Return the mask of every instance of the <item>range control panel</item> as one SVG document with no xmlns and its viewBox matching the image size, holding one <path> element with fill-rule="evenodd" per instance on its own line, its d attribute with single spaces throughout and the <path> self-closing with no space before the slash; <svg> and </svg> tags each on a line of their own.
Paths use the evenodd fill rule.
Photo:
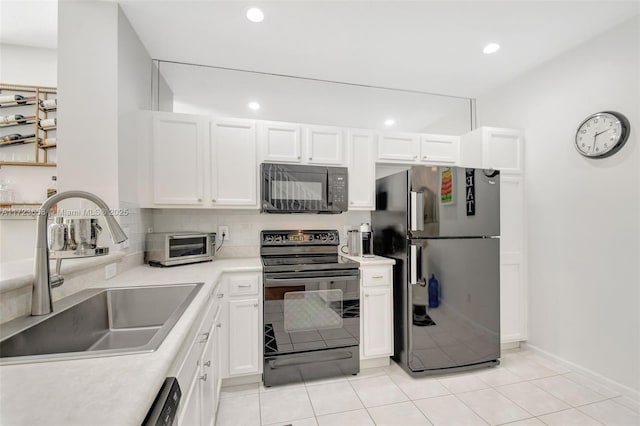
<svg viewBox="0 0 640 426">
<path fill-rule="evenodd" d="M 291 230 L 287 231 L 261 231 L 261 246 L 268 246 L 303 245 L 339 245 L 339 234 L 337 230 L 313 230 L 309 231 L 299 230 Z"/>
</svg>

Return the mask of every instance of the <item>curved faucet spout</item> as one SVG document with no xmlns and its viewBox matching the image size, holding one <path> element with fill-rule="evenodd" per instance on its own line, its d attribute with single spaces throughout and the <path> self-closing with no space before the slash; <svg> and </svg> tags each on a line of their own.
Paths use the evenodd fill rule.
<svg viewBox="0 0 640 426">
<path fill-rule="evenodd" d="M 121 243 L 128 238 L 111 213 L 109 208 L 105 202 L 97 196 L 91 193 L 83 191 L 67 191 L 54 195 L 49 198 L 41 205 L 39 214 L 36 223 L 36 237 L 34 259 L 34 280 L 32 298 L 32 315 L 44 315 L 52 312 L 51 286 L 49 264 L 49 252 L 47 240 L 47 225 L 50 208 L 55 204 L 65 199 L 74 198 L 79 198 L 91 201 L 97 205 L 103 214 L 109 231 L 114 243 Z"/>
</svg>

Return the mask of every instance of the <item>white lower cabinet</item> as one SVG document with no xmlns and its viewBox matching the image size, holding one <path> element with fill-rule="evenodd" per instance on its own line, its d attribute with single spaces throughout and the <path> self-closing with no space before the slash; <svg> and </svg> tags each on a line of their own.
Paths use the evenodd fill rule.
<svg viewBox="0 0 640 426">
<path fill-rule="evenodd" d="M 360 354 L 361 360 L 386 359 L 388 364 L 388 358 L 393 355 L 394 350 L 393 341 L 393 291 L 392 270 L 393 260 L 385 259 L 372 265 L 362 261 L 360 266 L 361 276 L 361 331 Z M 357 260 L 359 258 L 351 258 Z"/>
<path fill-rule="evenodd" d="M 221 299 L 223 306 L 223 314 L 226 322 L 223 337 L 222 378 L 225 379 L 262 373 L 263 335 L 262 296 L 261 273 L 229 273 L 222 276 L 221 288 L 225 290 Z"/>
<path fill-rule="evenodd" d="M 230 326 L 228 350 L 228 377 L 254 373 L 258 373 L 261 365 L 260 349 L 262 341 L 260 330 L 260 304 L 257 298 L 245 300 L 230 300 L 228 303 L 229 322 Z"/>
<path fill-rule="evenodd" d="M 209 304 L 195 334 L 191 339 L 189 348 L 179 364 L 176 376 L 183 393 L 179 406 L 178 425 L 190 426 L 195 425 L 212 425 L 215 420 L 219 391 L 219 387 L 214 386 L 215 378 L 210 368 L 220 357 L 221 345 L 216 344 L 214 337 L 214 329 L 218 328 L 221 306 L 214 297 Z"/>
<path fill-rule="evenodd" d="M 393 355 L 392 322 L 391 314 L 392 310 L 392 290 L 391 286 L 365 288 L 361 291 L 364 297 L 362 317 L 363 325 L 363 334 L 362 339 L 363 343 L 362 353 L 365 358 L 384 356 L 389 356 Z"/>
</svg>

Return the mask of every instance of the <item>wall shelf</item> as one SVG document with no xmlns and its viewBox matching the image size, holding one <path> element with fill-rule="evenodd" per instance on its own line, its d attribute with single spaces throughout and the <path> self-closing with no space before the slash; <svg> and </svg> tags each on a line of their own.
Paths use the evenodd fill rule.
<svg viewBox="0 0 640 426">
<path fill-rule="evenodd" d="M 9 161 L 0 161 L 0 167 L 3 166 L 22 166 L 43 167 L 55 167 L 58 165 L 55 163 L 45 163 L 39 162 L 41 163 L 31 162 Z"/>
<path fill-rule="evenodd" d="M 5 102 L 0 105 L 2 109 L 2 115 L 19 115 L 24 115 L 24 107 L 33 108 L 33 114 L 20 120 L 0 124 L 0 147 L 8 147 L 34 143 L 34 160 L 26 162 L 20 161 L 0 161 L 0 165 L 25 166 L 36 166 L 53 167 L 56 163 L 49 162 L 48 151 L 57 147 L 57 143 L 46 144 L 45 141 L 48 137 L 55 138 L 55 132 L 58 126 L 44 127 L 39 126 L 42 120 L 54 118 L 48 114 L 55 114 L 57 107 L 43 108 L 41 103 L 56 98 L 57 91 L 55 87 L 28 86 L 2 83 L 0 87 L 0 95 L 21 95 L 24 99 Z M 33 132 L 19 132 L 35 134 L 33 137 L 7 141 L 2 141 L 3 137 L 13 133 L 9 130 L 2 131 L 6 128 L 15 126 L 33 126 Z"/>
</svg>

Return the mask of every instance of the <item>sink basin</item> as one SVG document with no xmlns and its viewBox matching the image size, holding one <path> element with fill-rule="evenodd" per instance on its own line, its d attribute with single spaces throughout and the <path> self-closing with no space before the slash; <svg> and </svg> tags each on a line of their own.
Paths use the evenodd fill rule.
<svg viewBox="0 0 640 426">
<path fill-rule="evenodd" d="M 84 290 L 55 303 L 53 314 L 20 318 L 3 324 L 0 328 L 0 365 L 19 363 L 118 355 L 153 351 L 157 349 L 201 288 L 203 283 L 95 289 Z"/>
</svg>

